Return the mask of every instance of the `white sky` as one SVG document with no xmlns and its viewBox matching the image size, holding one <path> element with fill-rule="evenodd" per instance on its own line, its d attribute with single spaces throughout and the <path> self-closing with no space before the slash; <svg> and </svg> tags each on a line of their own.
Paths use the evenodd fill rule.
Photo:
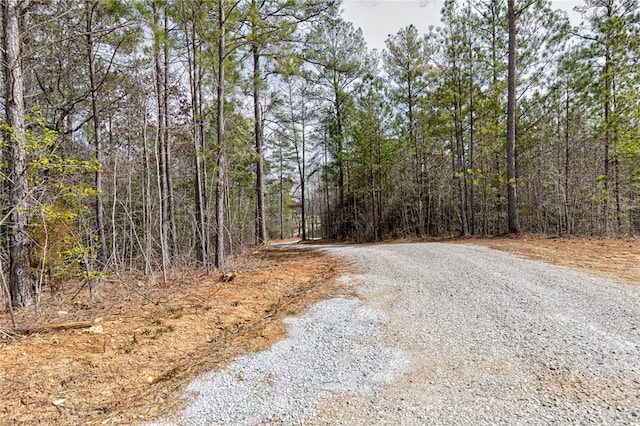
<svg viewBox="0 0 640 426">
<path fill-rule="evenodd" d="M 441 26 L 440 13 L 445 0 L 343 0 L 342 6 L 344 19 L 353 22 L 356 27 L 362 28 L 365 39 L 369 48 L 381 50 L 385 47 L 384 42 L 389 34 L 396 34 L 400 29 L 412 24 L 422 33 L 426 33 L 430 25 Z M 580 0 L 552 0 L 552 8 L 564 10 L 568 12 L 572 25 L 578 25 L 580 18 L 579 14 L 572 9 L 584 2 Z"/>
</svg>

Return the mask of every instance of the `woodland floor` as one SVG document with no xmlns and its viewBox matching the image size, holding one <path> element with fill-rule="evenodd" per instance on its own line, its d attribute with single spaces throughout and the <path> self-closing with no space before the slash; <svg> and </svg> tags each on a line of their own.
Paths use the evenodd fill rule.
<svg viewBox="0 0 640 426">
<path fill-rule="evenodd" d="M 38 332 L 25 336 L 17 336 L 6 331 L 11 328 L 8 312 L 0 313 L 0 424 L 94 424 L 129 424 L 147 421 L 181 407 L 180 390 L 189 380 L 206 371 L 220 368 L 237 356 L 265 349 L 285 334 L 282 317 L 302 314 L 312 303 L 345 292 L 334 279 L 349 271 L 349 267 L 317 251 L 273 246 L 268 249 L 257 251 L 231 265 L 238 275 L 232 282 L 221 282 L 219 273 L 184 270 L 172 274 L 169 284 L 164 285 L 159 278 L 143 280 L 139 277 L 128 277 L 103 283 L 95 287 L 91 298 L 86 288 L 70 285 L 54 295 L 45 293 L 37 313 L 32 308 L 18 313 L 18 324 L 33 329 L 45 325 L 86 321 L 93 328 Z M 544 261 L 584 270 L 590 273 L 640 285 L 640 240 L 631 238 L 599 239 L 523 235 L 515 237 L 476 238 L 445 240 L 449 242 L 479 244 Z"/>
</svg>

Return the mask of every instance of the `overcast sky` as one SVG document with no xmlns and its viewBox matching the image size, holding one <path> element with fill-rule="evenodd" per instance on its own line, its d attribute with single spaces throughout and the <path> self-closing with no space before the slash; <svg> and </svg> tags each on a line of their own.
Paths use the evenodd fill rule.
<svg viewBox="0 0 640 426">
<path fill-rule="evenodd" d="M 362 28 L 369 49 L 376 49 L 380 50 L 384 48 L 384 42 L 389 34 L 396 34 L 398 30 L 412 24 L 422 33 L 426 33 L 430 25 L 440 26 L 440 12 L 443 6 L 444 0 L 343 0 L 343 16 L 345 20 L 353 22 L 356 27 Z M 579 14 L 572 9 L 584 2 L 580 0 L 552 0 L 552 8 L 561 9 L 568 12 L 572 25 L 578 25 L 580 18 Z"/>
</svg>

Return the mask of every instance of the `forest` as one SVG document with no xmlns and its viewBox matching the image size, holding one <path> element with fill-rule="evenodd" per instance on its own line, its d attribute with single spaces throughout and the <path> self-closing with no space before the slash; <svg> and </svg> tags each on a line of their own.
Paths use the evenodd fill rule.
<svg viewBox="0 0 640 426">
<path fill-rule="evenodd" d="M 2 135 L 0 280 L 10 307 L 35 305 L 43 291 L 54 290 L 69 280 L 83 280 L 91 287 L 117 270 L 165 276 L 177 266 L 225 270 L 225 260 L 277 238 L 326 238 L 359 242 L 416 237 L 443 237 L 528 232 L 545 234 L 611 236 L 640 234 L 640 77 L 640 6 L 636 0 L 586 0 L 579 8 L 583 23 L 575 26 L 547 0 L 446 0 L 441 12 L 442 24 L 422 34 L 412 25 L 388 37 L 384 51 L 368 50 L 361 31 L 341 17 L 339 1 L 299 0 L 2 0 Z"/>
</svg>

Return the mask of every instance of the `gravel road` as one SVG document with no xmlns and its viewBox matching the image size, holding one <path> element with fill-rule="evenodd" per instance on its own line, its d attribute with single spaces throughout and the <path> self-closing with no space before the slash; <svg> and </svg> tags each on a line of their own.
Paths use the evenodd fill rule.
<svg viewBox="0 0 640 426">
<path fill-rule="evenodd" d="M 361 425 L 398 424 L 640 424 L 640 287 L 618 283 L 477 246 L 427 243 L 421 244 L 338 246 L 322 248 L 352 263 L 361 275 L 342 278 L 347 286 L 359 281 L 360 300 L 336 299 L 320 303 L 302 318 L 290 320 L 289 338 L 268 351 L 241 359 L 225 371 L 199 379 L 188 391 L 200 393 L 176 422 L 180 424 L 328 424 Z"/>
</svg>

